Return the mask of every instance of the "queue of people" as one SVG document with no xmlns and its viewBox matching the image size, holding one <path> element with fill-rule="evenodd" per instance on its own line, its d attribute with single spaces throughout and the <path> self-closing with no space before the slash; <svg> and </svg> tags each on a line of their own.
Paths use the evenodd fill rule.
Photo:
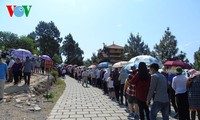
<svg viewBox="0 0 200 120">
<path fill-rule="evenodd" d="M 121 69 L 115 68 L 112 72 L 109 68 L 105 69 L 87 69 L 86 67 L 80 68 L 81 67 L 72 68 L 73 73 L 72 74 L 75 79 L 84 86 L 88 88 L 88 84 L 95 87 L 102 89 L 104 94 L 109 96 L 110 99 L 117 102 L 121 105 L 127 105 L 129 114 L 128 117 L 137 119 L 146 120 L 156 120 L 157 115 L 158 111 L 162 113 L 163 120 L 169 120 L 169 116 L 171 113 L 171 102 L 174 109 L 175 115 L 171 116 L 180 120 L 195 120 L 196 116 L 196 113 L 198 113 L 198 119 L 200 119 L 200 79 L 200 72 L 193 69 L 189 71 L 190 76 L 187 77 L 181 73 L 184 71 L 179 67 L 176 68 L 176 74 L 169 74 L 165 72 L 159 72 L 159 65 L 155 63 L 151 64 L 148 69 L 146 64 L 144 62 L 140 62 L 137 70 L 133 65 L 130 70 Z"/>
<path fill-rule="evenodd" d="M 29 86 L 30 86 L 30 82 L 31 76 L 33 73 L 38 73 L 45 74 L 45 60 L 41 59 L 42 60 L 31 58 L 30 58 L 27 56 L 24 61 L 20 60 L 19 58 L 15 58 L 11 56 L 6 56 L 6 57 L 5 61 L 1 56 L 0 59 L 0 102 L 4 101 L 3 100 L 4 89 L 5 83 L 13 83 L 13 85 L 18 85 L 22 80 L 23 77 L 24 81 L 24 85 Z"/>
</svg>

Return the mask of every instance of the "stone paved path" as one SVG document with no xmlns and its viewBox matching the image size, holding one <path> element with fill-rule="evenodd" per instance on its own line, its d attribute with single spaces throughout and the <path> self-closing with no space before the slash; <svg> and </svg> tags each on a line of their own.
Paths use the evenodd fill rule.
<svg viewBox="0 0 200 120">
<path fill-rule="evenodd" d="M 128 117 L 128 113 L 124 111 L 126 108 L 124 106 L 120 106 L 115 102 L 109 99 L 108 96 L 103 95 L 103 93 L 100 89 L 90 86 L 87 88 L 83 87 L 80 83 L 77 83 L 77 81 L 67 76 L 66 77 L 65 81 L 67 86 L 63 94 L 57 102 L 47 120 L 128 120 L 127 115 Z M 173 120 L 172 118 L 169 120 Z"/>
</svg>

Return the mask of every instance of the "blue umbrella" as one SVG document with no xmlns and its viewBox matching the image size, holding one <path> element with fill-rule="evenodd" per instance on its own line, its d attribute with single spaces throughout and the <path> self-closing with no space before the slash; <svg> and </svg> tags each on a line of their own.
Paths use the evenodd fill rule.
<svg viewBox="0 0 200 120">
<path fill-rule="evenodd" d="M 107 62 L 103 62 L 99 63 L 97 67 L 100 68 L 107 68 L 112 65 L 111 63 Z"/>
<path fill-rule="evenodd" d="M 130 70 L 131 66 L 135 66 L 137 69 L 139 64 L 131 62 L 127 64 L 124 68 L 124 69 L 129 70 Z"/>
</svg>

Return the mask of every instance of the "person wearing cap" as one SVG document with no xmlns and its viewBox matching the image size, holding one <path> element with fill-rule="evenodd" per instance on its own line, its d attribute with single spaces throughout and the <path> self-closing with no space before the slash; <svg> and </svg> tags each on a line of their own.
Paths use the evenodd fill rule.
<svg viewBox="0 0 200 120">
<path fill-rule="evenodd" d="M 189 107 L 189 108 L 191 111 L 191 119 L 194 120 L 195 120 L 196 114 L 196 110 L 198 114 L 198 119 L 200 120 L 200 71 L 196 71 L 195 69 L 191 69 L 190 71 L 189 69 L 189 73 L 190 75 L 187 83 L 188 91 Z"/>
<path fill-rule="evenodd" d="M 6 74 L 9 75 L 8 73 L 7 64 L 3 62 L 1 56 L 0 59 L 0 103 L 4 101 L 3 100 L 4 95 L 3 97 L 4 93 L 4 89 L 6 78 Z M 8 79 L 8 76 L 7 77 Z"/>
<path fill-rule="evenodd" d="M 187 78 L 186 76 L 182 74 L 183 71 L 181 67 L 177 67 L 176 69 L 176 73 L 177 75 L 173 78 L 172 83 L 172 87 L 175 91 L 176 101 L 178 109 L 179 120 L 190 120 L 189 111 L 188 95 L 186 86 Z"/>
</svg>

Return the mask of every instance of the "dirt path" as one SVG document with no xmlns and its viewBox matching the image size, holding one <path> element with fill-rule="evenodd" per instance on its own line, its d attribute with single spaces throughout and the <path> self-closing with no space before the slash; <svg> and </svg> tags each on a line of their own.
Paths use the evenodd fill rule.
<svg viewBox="0 0 200 120">
<path fill-rule="evenodd" d="M 37 87 L 39 83 L 41 85 L 39 86 L 45 87 L 45 84 L 47 80 L 48 75 L 35 74 L 31 76 L 31 80 L 30 87 L 25 86 L 23 81 L 17 85 L 13 85 L 13 83 L 6 83 L 5 87 L 5 91 L 4 102 L 2 103 L 0 103 L 0 120 L 44 120 L 46 119 L 55 103 L 49 102 L 48 103 L 46 99 L 44 99 L 43 94 L 36 95 L 31 89 L 35 88 L 36 85 Z M 55 89 L 53 85 L 51 89 Z M 28 88 L 28 92 L 27 90 Z"/>
</svg>

